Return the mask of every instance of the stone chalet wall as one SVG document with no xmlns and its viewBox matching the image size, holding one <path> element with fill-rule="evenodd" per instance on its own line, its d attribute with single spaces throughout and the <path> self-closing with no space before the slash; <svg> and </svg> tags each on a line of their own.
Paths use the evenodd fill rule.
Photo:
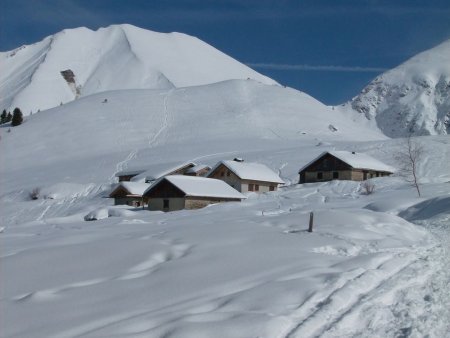
<svg viewBox="0 0 450 338">
<path fill-rule="evenodd" d="M 275 192 L 278 188 L 278 184 L 276 183 L 267 182 L 250 180 L 242 180 L 241 188 L 241 192 L 243 193 L 250 192 L 262 193 L 269 192 L 271 191 L 270 188 L 272 186 L 274 190 L 271 190 Z M 249 189 L 249 184 L 253 184 L 253 189 L 251 192 Z M 258 185 L 258 190 L 254 190 L 256 185 Z"/>
</svg>

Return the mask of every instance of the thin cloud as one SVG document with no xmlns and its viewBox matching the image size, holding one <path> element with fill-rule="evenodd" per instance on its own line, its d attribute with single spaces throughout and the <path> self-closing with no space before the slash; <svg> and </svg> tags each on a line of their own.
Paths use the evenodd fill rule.
<svg viewBox="0 0 450 338">
<path fill-rule="evenodd" d="M 263 63 L 247 63 L 246 65 L 250 67 L 257 68 L 277 70 L 296 71 L 318 71 L 341 72 L 383 72 L 387 70 L 387 68 L 377 67 L 370 67 L 350 66 L 328 65 L 318 65 L 296 64 L 285 64 Z"/>
</svg>

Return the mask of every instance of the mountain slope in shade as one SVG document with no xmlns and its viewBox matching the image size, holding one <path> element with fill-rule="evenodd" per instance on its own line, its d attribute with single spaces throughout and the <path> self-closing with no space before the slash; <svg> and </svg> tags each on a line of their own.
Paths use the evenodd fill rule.
<svg viewBox="0 0 450 338">
<path fill-rule="evenodd" d="M 208 84 L 231 79 L 245 79 L 250 78 L 266 84 L 276 84 L 276 82 L 240 63 L 197 38 L 179 33 L 158 33 L 142 29 L 129 25 L 113 25 L 96 31 L 80 28 L 64 30 L 35 44 L 21 47 L 13 51 L 0 53 L 0 109 L 12 109 L 16 106 L 20 107 L 25 115 L 35 111 L 47 109 L 71 101 L 80 96 L 85 96 L 109 90 L 128 89 L 167 89 Z"/>
<path fill-rule="evenodd" d="M 418 135 L 450 134 L 450 39 L 436 47 L 419 54 L 397 67 L 381 75 L 375 79 L 357 96 L 349 104 L 354 110 L 365 115 L 367 119 L 374 121 L 379 128 L 389 137 L 399 137 L 404 136 L 411 132 Z"/>
</svg>

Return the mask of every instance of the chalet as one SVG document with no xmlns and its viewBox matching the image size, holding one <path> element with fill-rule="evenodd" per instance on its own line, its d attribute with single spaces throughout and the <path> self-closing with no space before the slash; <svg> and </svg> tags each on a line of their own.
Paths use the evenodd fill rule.
<svg viewBox="0 0 450 338">
<path fill-rule="evenodd" d="M 110 198 L 114 198 L 114 205 L 127 205 L 137 207 L 143 206 L 148 200 L 142 196 L 145 190 L 149 188 L 149 184 L 136 182 L 121 182 L 113 189 L 109 196 Z"/>
<path fill-rule="evenodd" d="M 223 202 L 238 201 L 247 198 L 221 180 L 211 179 L 202 177 L 178 175 L 170 175 L 161 178 L 144 192 L 144 198 L 148 199 L 148 206 L 149 210 L 173 211 L 184 209 L 195 209 L 202 208 L 210 204 Z"/>
<path fill-rule="evenodd" d="M 346 180 L 361 181 L 375 177 L 390 176 L 395 169 L 373 158 L 366 154 L 346 151 L 328 151 L 321 154 L 313 160 L 301 168 L 299 171 L 300 178 L 298 183 L 303 183 L 320 182 L 334 180 Z"/>
<path fill-rule="evenodd" d="M 244 162 L 243 160 L 236 158 L 237 159 L 226 161 L 222 161 L 218 163 L 212 168 L 207 177 L 212 178 L 219 179 L 225 182 L 238 191 L 243 193 L 250 192 L 255 192 L 259 193 L 273 191 L 277 191 L 279 184 L 283 184 L 284 182 L 276 173 L 263 164 L 257 163 Z"/>
<path fill-rule="evenodd" d="M 116 173 L 114 177 L 118 177 L 119 182 L 131 181 L 132 178 L 146 171 L 144 170 L 146 169 L 132 169 L 128 170 L 124 170 Z"/>
</svg>

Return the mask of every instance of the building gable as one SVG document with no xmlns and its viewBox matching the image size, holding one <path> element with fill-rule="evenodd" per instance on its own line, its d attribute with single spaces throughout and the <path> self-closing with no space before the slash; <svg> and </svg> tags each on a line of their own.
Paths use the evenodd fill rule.
<svg viewBox="0 0 450 338">
<path fill-rule="evenodd" d="M 339 171 L 352 170 L 352 167 L 350 165 L 336 157 L 328 153 L 326 153 L 311 163 L 301 170 L 301 172 L 329 171 L 333 171 L 337 170 Z"/>
<path fill-rule="evenodd" d="M 208 177 L 211 178 L 219 179 L 227 181 L 230 180 L 232 181 L 241 180 L 235 173 L 222 163 L 220 165 L 213 169 L 213 171 L 208 174 Z"/>
<path fill-rule="evenodd" d="M 185 197 L 186 194 L 166 179 L 163 179 L 157 183 L 147 191 L 145 192 L 144 196 L 150 198 L 166 198 Z"/>
</svg>

